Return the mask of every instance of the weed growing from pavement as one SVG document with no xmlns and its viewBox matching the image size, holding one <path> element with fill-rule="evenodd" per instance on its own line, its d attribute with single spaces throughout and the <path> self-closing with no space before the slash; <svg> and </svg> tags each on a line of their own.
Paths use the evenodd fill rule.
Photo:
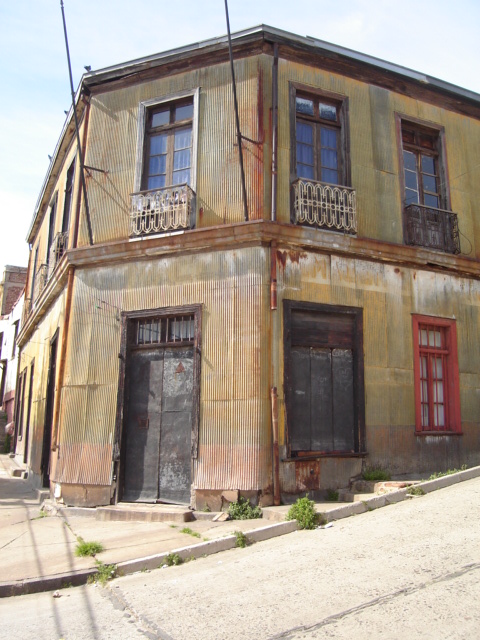
<svg viewBox="0 0 480 640">
<path fill-rule="evenodd" d="M 410 486 L 407 490 L 406 494 L 416 496 L 421 496 L 425 495 L 425 491 L 419 486 Z"/>
<path fill-rule="evenodd" d="M 229 506 L 228 513 L 232 520 L 239 520 L 256 519 L 262 517 L 262 513 L 261 509 L 257 506 L 252 506 L 248 500 L 241 497 L 239 497 L 238 501 L 231 502 Z"/>
<path fill-rule="evenodd" d="M 244 548 L 249 544 L 247 536 L 241 531 L 234 531 L 234 534 L 236 538 L 235 545 L 235 547 L 242 548 Z"/>
<path fill-rule="evenodd" d="M 75 550 L 75 555 L 78 557 L 96 556 L 99 553 L 103 552 L 104 548 L 102 544 L 96 541 L 88 542 L 84 541 L 81 537 L 77 537 L 77 544 Z"/>
<path fill-rule="evenodd" d="M 110 580 L 116 577 L 117 573 L 117 569 L 116 565 L 112 564 L 105 564 L 97 560 L 96 561 L 97 572 L 93 575 L 89 577 L 88 582 L 90 584 L 94 583 L 94 584 L 98 583 L 104 586 Z"/>
<path fill-rule="evenodd" d="M 201 538 L 201 535 L 197 532 L 193 531 L 192 529 L 188 527 L 185 527 L 180 530 L 181 534 L 182 533 L 190 535 L 197 538 Z"/>
<path fill-rule="evenodd" d="M 338 501 L 339 496 L 339 492 L 335 490 L 331 489 L 327 489 L 327 493 L 326 500 L 329 501 L 334 502 Z"/>
<path fill-rule="evenodd" d="M 48 517 L 48 513 L 46 511 L 42 510 L 40 510 L 39 514 L 37 517 L 30 519 L 33 520 L 37 520 L 42 519 Z"/>
<path fill-rule="evenodd" d="M 431 474 L 431 475 L 428 479 L 428 480 L 432 480 L 440 478 L 446 476 L 454 474 L 467 469 L 467 468 L 466 464 L 462 465 L 460 469 L 450 469 L 444 472 L 438 472 Z"/>
<path fill-rule="evenodd" d="M 207 505 L 205 505 L 202 509 L 201 511 L 205 513 L 210 513 L 211 511 L 210 507 Z"/>
<path fill-rule="evenodd" d="M 183 559 L 177 554 L 175 553 L 171 553 L 166 556 L 165 563 L 168 566 L 177 566 L 183 563 Z"/>
<path fill-rule="evenodd" d="M 362 473 L 362 478 L 366 481 L 372 482 L 387 481 L 391 480 L 391 475 L 388 470 L 380 467 L 367 467 Z"/>
<path fill-rule="evenodd" d="M 315 511 L 315 502 L 311 500 L 306 496 L 298 499 L 288 510 L 286 518 L 288 520 L 297 520 L 300 529 L 316 529 L 319 514 Z"/>
</svg>

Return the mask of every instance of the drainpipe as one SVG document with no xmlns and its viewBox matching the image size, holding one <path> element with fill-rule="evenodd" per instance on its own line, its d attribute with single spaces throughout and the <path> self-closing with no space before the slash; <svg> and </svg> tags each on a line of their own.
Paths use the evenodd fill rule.
<svg viewBox="0 0 480 640">
<path fill-rule="evenodd" d="M 66 296 L 65 313 L 60 352 L 60 357 L 57 392 L 55 395 L 53 418 L 53 430 L 51 443 L 51 450 L 54 451 L 58 449 L 59 443 L 59 414 L 60 408 L 61 390 L 63 386 L 66 360 L 66 355 L 72 300 L 72 294 L 75 270 L 74 266 L 70 266 L 68 271 L 67 292 Z"/>
<path fill-rule="evenodd" d="M 278 142 L 278 44 L 274 43 L 274 57 L 272 73 L 272 182 L 271 187 L 272 191 L 271 198 L 271 220 L 276 222 L 277 212 L 277 164 Z"/>
<path fill-rule="evenodd" d="M 273 453 L 274 471 L 273 475 L 274 485 L 274 506 L 280 506 L 280 489 L 279 466 L 279 454 L 278 431 L 278 401 L 277 388 L 272 386 L 271 391 L 271 400 L 272 422 L 273 446 Z"/>
</svg>

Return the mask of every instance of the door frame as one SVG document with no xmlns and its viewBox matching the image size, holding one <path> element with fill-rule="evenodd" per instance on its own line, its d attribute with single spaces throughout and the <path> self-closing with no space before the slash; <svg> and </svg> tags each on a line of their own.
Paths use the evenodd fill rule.
<svg viewBox="0 0 480 640">
<path fill-rule="evenodd" d="M 331 314 L 343 314 L 353 317 L 354 323 L 354 333 L 355 347 L 353 351 L 354 419 L 355 455 L 365 452 L 365 406 L 364 373 L 363 328 L 363 309 L 359 307 L 354 307 L 307 302 L 284 299 L 283 304 L 283 335 L 284 357 L 284 395 L 285 417 L 285 428 L 287 452 L 287 458 L 293 460 L 289 432 L 289 423 L 291 419 L 289 393 L 292 378 L 291 365 L 291 340 L 292 312 L 299 311 L 309 311 L 324 315 Z M 342 452 L 334 453 L 318 453 L 312 452 L 312 457 L 318 457 L 331 456 L 342 457 Z"/>
<path fill-rule="evenodd" d="M 192 461 L 198 457 L 198 439 L 200 416 L 201 345 L 202 319 L 202 305 L 195 304 L 176 307 L 164 307 L 146 310 L 126 311 L 121 312 L 121 340 L 119 356 L 119 372 L 114 440 L 112 456 L 113 464 L 113 479 L 114 491 L 112 501 L 115 505 L 121 500 L 124 488 L 125 454 L 125 447 L 122 446 L 125 439 L 125 417 L 126 393 L 128 388 L 127 367 L 133 320 L 146 319 L 157 317 L 164 318 L 183 315 L 194 315 L 193 372 L 193 396 L 192 419 L 191 454 Z M 168 347 L 172 345 L 158 345 Z"/>
<path fill-rule="evenodd" d="M 42 486 L 47 489 L 50 485 L 51 442 L 53 427 L 53 410 L 55 398 L 57 367 L 59 330 L 58 327 L 50 341 L 49 350 L 49 360 L 47 380 L 43 438 L 41 465 Z"/>
</svg>

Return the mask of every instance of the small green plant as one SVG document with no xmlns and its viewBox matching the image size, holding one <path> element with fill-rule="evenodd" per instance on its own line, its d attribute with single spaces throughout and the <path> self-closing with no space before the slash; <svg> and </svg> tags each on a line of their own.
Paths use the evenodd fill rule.
<svg viewBox="0 0 480 640">
<path fill-rule="evenodd" d="M 37 520 L 42 519 L 46 517 L 48 517 L 48 513 L 46 511 L 42 510 L 40 510 L 39 515 L 34 518 L 30 519 L 33 520 Z"/>
<path fill-rule="evenodd" d="M 327 493 L 326 500 L 331 502 L 335 502 L 338 501 L 339 496 L 339 492 L 335 490 L 331 489 L 327 489 Z"/>
<path fill-rule="evenodd" d="M 210 507 L 207 505 L 205 505 L 202 509 L 201 511 L 205 513 L 210 513 L 211 511 Z"/>
<path fill-rule="evenodd" d="M 307 494 L 307 496 L 298 499 L 289 509 L 286 518 L 288 520 L 297 520 L 300 529 L 315 529 L 318 521 L 318 515 L 315 509 L 315 503 L 309 499 Z"/>
<path fill-rule="evenodd" d="M 406 494 L 416 496 L 421 496 L 425 495 L 425 491 L 419 486 L 410 486 L 407 490 Z"/>
<path fill-rule="evenodd" d="M 169 553 L 166 558 L 165 563 L 168 566 L 177 566 L 183 563 L 183 560 L 178 554 L 174 553 Z"/>
<path fill-rule="evenodd" d="M 112 564 L 105 564 L 97 560 L 96 559 L 97 572 L 93 575 L 89 577 L 88 582 L 91 583 L 100 583 L 103 587 L 110 580 L 116 577 L 117 573 L 116 565 Z"/>
<path fill-rule="evenodd" d="M 454 474 L 467 469 L 467 468 L 466 464 L 462 465 L 460 469 L 450 469 L 444 472 L 436 472 L 432 474 L 431 475 L 428 479 L 428 480 L 432 480 L 440 478 L 446 476 Z"/>
<path fill-rule="evenodd" d="M 391 475 L 389 471 L 385 469 L 378 467 L 367 467 L 362 473 L 362 478 L 366 481 L 373 482 L 388 481 L 391 479 Z"/>
<path fill-rule="evenodd" d="M 238 501 L 230 503 L 228 511 L 229 516 L 233 520 L 243 520 L 260 518 L 262 517 L 262 513 L 261 509 L 257 506 L 252 506 L 249 501 L 249 500 L 239 497 Z"/>
<path fill-rule="evenodd" d="M 77 544 L 75 550 L 75 555 L 78 557 L 84 557 L 91 556 L 93 557 L 100 553 L 104 551 L 104 547 L 101 543 L 93 541 L 94 542 L 85 542 L 81 537 L 77 537 Z"/>
<path fill-rule="evenodd" d="M 182 533 L 190 535 L 197 538 L 201 538 L 201 535 L 197 532 L 193 531 L 192 529 L 188 527 L 185 527 L 180 530 L 181 534 Z"/>
<path fill-rule="evenodd" d="M 170 524 L 169 527 L 172 528 L 177 528 L 177 525 L 173 524 Z"/>
<path fill-rule="evenodd" d="M 246 535 L 241 531 L 235 531 L 234 534 L 236 538 L 235 545 L 235 547 L 241 548 L 245 548 L 248 544 L 248 539 Z"/>
</svg>

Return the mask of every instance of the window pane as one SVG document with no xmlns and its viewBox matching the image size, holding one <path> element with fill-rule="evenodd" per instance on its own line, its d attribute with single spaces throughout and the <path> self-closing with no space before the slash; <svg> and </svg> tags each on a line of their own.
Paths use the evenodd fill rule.
<svg viewBox="0 0 480 640">
<path fill-rule="evenodd" d="M 422 155 L 421 158 L 421 163 L 422 171 L 423 173 L 427 173 L 435 175 L 436 174 L 435 165 L 435 160 L 433 157 L 429 156 Z"/>
<path fill-rule="evenodd" d="M 172 185 L 189 184 L 190 180 L 190 169 L 184 169 L 186 170 L 174 171 L 173 174 Z"/>
<path fill-rule="evenodd" d="M 296 127 L 296 136 L 297 142 L 309 144 L 313 144 L 313 126 L 305 123 L 297 122 Z"/>
<path fill-rule="evenodd" d="M 156 127 L 164 125 L 169 123 L 170 111 L 168 108 L 154 113 L 152 116 L 152 122 L 151 126 Z"/>
<path fill-rule="evenodd" d="M 313 100 L 297 97 L 296 100 L 296 112 L 302 113 L 310 115 L 314 115 L 314 107 Z"/>
<path fill-rule="evenodd" d="M 439 209 L 439 200 L 438 196 L 433 196 L 425 193 L 424 198 L 424 202 L 425 206 Z"/>
<path fill-rule="evenodd" d="M 329 129 L 322 127 L 321 130 L 321 147 L 337 148 L 337 133 L 335 130 Z"/>
<path fill-rule="evenodd" d="M 405 184 L 408 189 L 411 189 L 416 191 L 418 190 L 417 173 L 409 170 L 405 170 Z"/>
<path fill-rule="evenodd" d="M 150 158 L 149 165 L 149 176 L 160 174 L 166 174 L 166 155 L 162 155 L 160 156 L 154 156 Z"/>
<path fill-rule="evenodd" d="M 151 136 L 150 141 L 150 155 L 157 155 L 166 153 L 167 149 L 167 134 L 160 134 L 162 135 Z"/>
<path fill-rule="evenodd" d="M 148 190 L 152 190 L 159 189 L 165 187 L 165 175 L 159 175 L 157 176 L 153 176 L 148 178 L 147 188 Z"/>
<path fill-rule="evenodd" d="M 445 420 L 444 405 L 442 404 L 438 404 L 440 405 L 436 405 L 435 416 L 435 427 L 445 427 Z"/>
<path fill-rule="evenodd" d="M 175 150 L 184 149 L 191 147 L 191 128 L 186 129 L 182 129 L 175 132 L 174 146 Z"/>
<path fill-rule="evenodd" d="M 193 118 L 193 103 L 191 104 L 183 105 L 175 108 L 175 122 L 178 122 L 182 120 L 189 119 Z"/>
<path fill-rule="evenodd" d="M 405 203 L 406 205 L 413 204 L 418 204 L 419 202 L 418 192 L 408 189 L 406 189 L 405 194 Z"/>
<path fill-rule="evenodd" d="M 339 182 L 338 171 L 337 171 L 330 169 L 322 169 L 322 181 L 331 184 L 339 184 Z"/>
<path fill-rule="evenodd" d="M 427 175 L 423 175 L 423 185 L 424 191 L 432 192 L 433 193 L 437 193 L 437 181 L 435 177 Z"/>
<path fill-rule="evenodd" d="M 416 157 L 414 153 L 408 151 L 404 151 L 403 153 L 404 165 L 405 169 L 406 169 L 417 172 L 416 160 Z"/>
<path fill-rule="evenodd" d="M 305 144 L 301 144 L 297 143 L 297 162 L 300 164 L 307 164 L 313 167 L 314 161 L 314 156 L 313 147 Z"/>
<path fill-rule="evenodd" d="M 428 344 L 428 335 L 426 329 L 421 329 L 420 332 L 420 345 L 423 346 L 427 346 Z"/>
<path fill-rule="evenodd" d="M 190 168 L 190 149 L 180 151 L 176 151 L 174 154 L 174 171 L 177 171 L 181 169 Z"/>
<path fill-rule="evenodd" d="M 338 169 L 337 158 L 337 151 L 330 149 L 321 149 L 321 162 L 322 168 L 325 167 L 331 169 Z"/>
<path fill-rule="evenodd" d="M 319 114 L 321 118 L 330 120 L 335 121 L 337 120 L 337 110 L 335 106 L 323 103 L 319 103 Z"/>
<path fill-rule="evenodd" d="M 298 177 L 313 180 L 314 178 L 314 173 L 313 166 L 300 164 L 297 164 L 297 173 Z"/>
<path fill-rule="evenodd" d="M 435 138 L 436 137 L 425 134 L 421 134 L 420 136 L 419 134 L 419 142 L 420 146 L 421 146 L 428 149 L 434 149 L 435 147 Z"/>
</svg>

